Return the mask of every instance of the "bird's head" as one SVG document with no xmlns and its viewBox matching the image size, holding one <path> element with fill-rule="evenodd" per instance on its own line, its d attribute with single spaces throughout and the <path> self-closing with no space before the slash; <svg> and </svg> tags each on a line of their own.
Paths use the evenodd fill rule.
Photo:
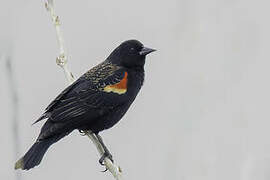
<svg viewBox="0 0 270 180">
<path fill-rule="evenodd" d="M 156 50 L 150 48 L 144 47 L 144 45 L 140 42 L 137 40 L 129 40 L 122 43 L 112 52 L 108 58 L 108 59 L 114 63 L 128 68 L 139 67 L 143 67 L 145 63 L 145 59 L 146 55 Z"/>
</svg>

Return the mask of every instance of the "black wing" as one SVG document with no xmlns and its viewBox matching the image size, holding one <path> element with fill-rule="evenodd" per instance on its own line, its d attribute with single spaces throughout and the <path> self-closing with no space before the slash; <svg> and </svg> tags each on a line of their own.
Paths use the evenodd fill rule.
<svg viewBox="0 0 270 180">
<path fill-rule="evenodd" d="M 71 85 L 64 90 L 60 95 L 56 97 L 54 101 L 52 101 L 46 109 L 45 112 L 35 123 L 45 118 L 50 118 L 51 121 L 56 122 L 67 122 L 77 117 L 85 115 L 89 116 L 93 118 L 104 115 L 105 113 L 122 104 L 126 102 L 126 96 L 111 92 L 104 91 L 104 88 L 110 85 L 116 84 L 120 82 L 126 75 L 126 71 L 123 69 L 114 67 L 110 64 L 109 69 L 107 65 L 105 71 L 104 68 L 100 68 L 101 64 L 98 68 L 94 68 L 85 74 Z"/>
</svg>

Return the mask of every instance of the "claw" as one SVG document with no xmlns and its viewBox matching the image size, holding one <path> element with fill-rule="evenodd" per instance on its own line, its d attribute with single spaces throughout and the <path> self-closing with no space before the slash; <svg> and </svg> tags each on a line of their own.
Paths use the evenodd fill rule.
<svg viewBox="0 0 270 180">
<path fill-rule="evenodd" d="M 114 162 L 111 154 L 107 152 L 104 152 L 104 153 L 100 159 L 99 158 L 99 162 L 102 166 L 106 165 L 104 163 L 104 161 L 106 157 L 110 159 L 113 163 Z M 108 170 L 106 167 L 105 171 L 102 172 L 106 172 Z"/>
<path fill-rule="evenodd" d="M 81 136 L 86 136 L 86 133 L 82 130 L 78 130 Z"/>
<path fill-rule="evenodd" d="M 106 155 L 105 152 L 99 160 L 99 162 L 103 167 L 105 165 L 104 162 L 105 157 L 106 159 Z"/>
<path fill-rule="evenodd" d="M 99 163 L 103 166 L 105 166 L 104 162 L 105 156 L 106 158 L 105 152 L 99 160 Z M 100 172 L 106 172 L 108 170 L 106 166 L 106 169 Z"/>
<path fill-rule="evenodd" d="M 103 171 L 100 172 L 104 172 L 103 173 L 107 171 L 108 169 L 107 168 Z"/>
</svg>

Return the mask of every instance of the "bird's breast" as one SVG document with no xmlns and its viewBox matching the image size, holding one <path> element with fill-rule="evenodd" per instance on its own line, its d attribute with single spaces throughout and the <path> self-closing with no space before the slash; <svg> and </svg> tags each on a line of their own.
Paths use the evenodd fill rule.
<svg viewBox="0 0 270 180">
<path fill-rule="evenodd" d="M 141 88 L 143 84 L 144 80 L 144 71 L 128 71 L 129 76 L 128 77 L 128 81 L 127 85 L 128 83 L 127 90 L 128 88 L 127 93 L 131 96 L 135 96 L 135 98 L 137 94 Z"/>
</svg>

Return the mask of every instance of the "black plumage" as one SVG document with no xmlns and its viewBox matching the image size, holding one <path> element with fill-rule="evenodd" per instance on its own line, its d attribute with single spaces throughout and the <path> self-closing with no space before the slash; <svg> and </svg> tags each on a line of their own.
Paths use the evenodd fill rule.
<svg viewBox="0 0 270 180">
<path fill-rule="evenodd" d="M 50 145 L 51 145 L 67 135 L 75 129 L 82 130 L 89 130 L 99 136 L 98 133 L 113 126 L 121 119 L 128 109 L 140 90 L 144 80 L 144 72 L 145 56 L 155 50 L 143 46 L 143 44 L 136 40 L 130 40 L 124 42 L 112 52 L 106 60 L 88 71 L 72 84 L 68 87 L 49 104 L 44 113 L 35 123 L 47 118 L 47 120 L 41 129 L 40 133 L 35 143 L 25 155 L 16 163 L 15 168 L 19 170 L 19 168 L 28 170 L 39 164 Z M 110 156 L 109 152 L 105 152 L 105 156 Z"/>
</svg>

